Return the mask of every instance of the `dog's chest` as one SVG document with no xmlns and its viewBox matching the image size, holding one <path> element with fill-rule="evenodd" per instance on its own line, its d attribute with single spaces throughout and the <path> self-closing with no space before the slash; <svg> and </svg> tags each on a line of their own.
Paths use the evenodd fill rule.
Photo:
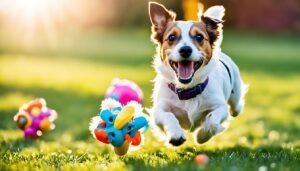
<svg viewBox="0 0 300 171">
<path fill-rule="evenodd" d="M 203 106 L 204 104 L 200 97 L 196 97 L 196 98 L 188 100 L 182 101 L 183 100 L 178 100 L 174 103 L 171 106 L 172 113 L 176 116 L 179 121 L 181 126 L 185 129 L 191 130 L 192 129 L 196 126 L 198 126 L 200 125 L 200 121 L 202 117 L 204 107 Z"/>
</svg>

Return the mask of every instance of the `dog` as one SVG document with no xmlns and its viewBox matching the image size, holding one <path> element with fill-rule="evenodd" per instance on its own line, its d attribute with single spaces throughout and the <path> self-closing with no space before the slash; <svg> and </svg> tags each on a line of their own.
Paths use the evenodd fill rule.
<svg viewBox="0 0 300 171">
<path fill-rule="evenodd" d="M 212 137 L 225 129 L 224 123 L 229 120 L 229 116 L 236 117 L 241 113 L 244 107 L 244 96 L 247 90 L 247 86 L 242 81 L 238 67 L 231 59 L 221 51 L 220 47 L 222 40 L 223 17 L 225 13 L 224 6 L 214 6 L 207 9 L 204 14 L 200 9 L 198 13 L 199 21 L 175 21 L 176 15 L 173 11 L 168 10 L 161 4 L 154 2 L 149 2 L 149 15 L 152 26 L 152 33 L 151 38 L 156 46 L 157 52 L 154 58 L 154 67 L 157 74 L 154 80 L 153 101 L 153 107 L 150 114 L 155 126 L 162 130 L 169 144 L 176 146 L 180 146 L 186 141 L 186 137 L 184 129 L 194 132 L 195 142 L 201 144 L 207 142 Z"/>
</svg>

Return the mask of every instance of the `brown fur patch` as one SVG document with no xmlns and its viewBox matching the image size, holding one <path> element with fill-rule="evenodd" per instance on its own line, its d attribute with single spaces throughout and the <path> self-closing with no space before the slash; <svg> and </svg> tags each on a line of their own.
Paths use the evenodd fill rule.
<svg viewBox="0 0 300 171">
<path fill-rule="evenodd" d="M 163 62 L 167 62 L 168 61 L 167 57 L 167 53 L 166 55 L 168 49 L 172 49 L 178 42 L 180 38 L 181 34 L 181 29 L 176 26 L 175 22 L 169 24 L 164 34 L 162 43 L 160 48 L 161 59 Z M 171 36 L 173 33 L 176 37 L 176 40 L 172 42 L 169 42 L 168 38 L 169 38 L 170 34 Z"/>
<path fill-rule="evenodd" d="M 204 52 L 205 56 L 205 60 L 204 62 L 205 66 L 210 60 L 212 56 L 212 44 L 210 44 L 210 39 L 207 31 L 206 28 L 205 24 L 201 22 L 195 22 L 193 26 L 191 28 L 189 33 L 192 38 L 196 36 L 197 34 L 201 34 L 204 38 L 202 42 L 193 41 L 196 46 L 200 51 Z"/>
<path fill-rule="evenodd" d="M 218 23 L 219 25 L 222 21 L 217 20 L 202 16 L 201 21 L 205 24 L 207 33 L 208 33 L 209 39 L 210 44 L 213 46 L 215 41 L 216 41 L 220 33 L 219 32 L 219 28 Z"/>
<path fill-rule="evenodd" d="M 157 43 L 162 43 L 163 36 L 168 24 L 175 21 L 176 15 L 175 13 L 169 10 L 168 10 L 162 5 L 158 3 L 154 2 L 150 2 L 149 5 L 149 14 L 152 25 L 152 40 Z"/>
<path fill-rule="evenodd" d="M 152 25 L 152 40 L 158 45 L 157 50 L 159 50 L 160 56 L 163 62 L 168 62 L 168 49 L 172 49 L 178 42 L 180 38 L 181 34 L 181 30 L 176 25 L 176 20 L 175 22 L 176 15 L 175 13 L 167 9 L 162 5 L 158 3 L 154 2 L 149 2 L 149 14 Z M 219 30 L 220 28 L 218 24 L 222 23 L 222 21 L 203 16 L 202 16 L 200 22 L 194 22 L 194 24 L 190 30 L 190 35 L 192 39 L 197 34 L 201 34 L 204 38 L 203 42 L 198 42 L 194 39 L 194 43 L 198 49 L 202 51 L 205 55 L 205 59 L 204 64 L 208 64 L 212 57 L 213 49 L 214 49 L 214 45 L 220 33 Z M 168 38 L 171 34 L 175 34 L 177 38 L 174 42 L 168 42 Z"/>
</svg>

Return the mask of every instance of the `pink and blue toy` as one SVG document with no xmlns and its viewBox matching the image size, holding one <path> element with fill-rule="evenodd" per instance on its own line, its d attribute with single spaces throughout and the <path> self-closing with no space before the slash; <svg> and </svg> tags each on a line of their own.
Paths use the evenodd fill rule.
<svg viewBox="0 0 300 171">
<path fill-rule="evenodd" d="M 111 87 L 109 89 L 106 94 L 106 99 L 102 102 L 101 107 L 101 111 L 98 116 L 93 118 L 90 125 L 90 130 L 93 136 L 99 141 L 106 144 L 112 144 L 114 150 L 117 155 L 125 155 L 128 151 L 131 146 L 140 147 L 142 141 L 142 137 L 141 133 L 143 133 L 148 129 L 148 124 L 147 117 L 142 112 L 143 110 L 140 103 L 142 102 L 142 93 L 139 87 L 135 84 L 127 80 L 114 80 Z"/>
<path fill-rule="evenodd" d="M 51 130 L 55 128 L 53 121 L 57 118 L 57 114 L 55 110 L 47 108 L 46 101 L 42 98 L 38 98 L 28 103 L 23 105 L 19 110 L 19 112 L 15 115 L 14 120 L 17 124 L 18 127 L 23 130 L 23 133 L 25 138 L 36 138 L 40 136 L 45 132 Z"/>
</svg>

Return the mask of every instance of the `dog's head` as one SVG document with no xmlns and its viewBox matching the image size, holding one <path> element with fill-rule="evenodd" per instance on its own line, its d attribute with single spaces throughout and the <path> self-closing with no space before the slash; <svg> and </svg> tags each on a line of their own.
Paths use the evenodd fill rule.
<svg viewBox="0 0 300 171">
<path fill-rule="evenodd" d="M 159 49 L 160 59 L 165 66 L 175 74 L 179 82 L 186 85 L 192 82 L 194 76 L 200 68 L 208 64 L 213 55 L 213 50 L 219 46 L 218 42 L 221 38 L 222 18 L 224 15 L 224 10 L 223 6 L 216 6 L 209 8 L 203 15 L 201 9 L 198 13 L 199 21 L 175 21 L 176 15 L 175 13 L 166 9 L 163 5 L 153 2 L 149 2 L 149 14 L 152 25 L 152 40 L 157 44 Z"/>
</svg>

